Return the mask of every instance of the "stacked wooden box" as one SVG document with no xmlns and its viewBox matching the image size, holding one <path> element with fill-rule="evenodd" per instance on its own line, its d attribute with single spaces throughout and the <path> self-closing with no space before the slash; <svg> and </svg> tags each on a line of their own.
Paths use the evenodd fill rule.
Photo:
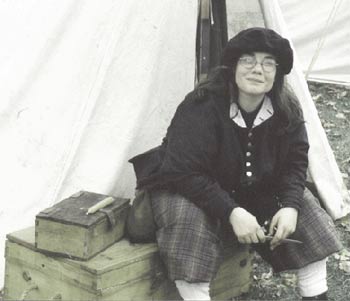
<svg viewBox="0 0 350 301">
<path fill-rule="evenodd" d="M 126 238 L 120 239 L 106 248 L 100 242 L 104 240 L 90 240 L 95 244 L 99 244 L 102 250 L 92 257 L 86 252 L 80 252 L 89 260 L 77 260 L 76 243 L 68 242 L 76 246 L 67 253 L 68 247 L 61 248 L 66 254 L 60 254 L 55 247 L 50 247 L 49 251 L 37 248 L 38 244 L 43 248 L 43 243 L 38 243 L 38 237 L 42 231 L 32 227 L 7 235 L 6 247 L 5 288 L 4 286 L 5 300 L 168 300 L 181 299 L 173 283 L 167 279 L 165 269 L 159 256 L 157 245 L 153 243 L 145 244 L 131 244 Z M 232 244 L 225 249 L 225 258 L 215 279 L 211 285 L 211 296 L 215 299 L 229 299 L 248 290 L 250 281 L 251 263 L 252 256 L 244 246 Z M 47 240 L 52 241 L 53 245 L 58 244 L 60 240 L 51 236 L 47 236 Z M 66 232 L 80 240 L 79 231 L 74 234 L 70 231 Z M 91 231 L 87 231 L 84 237 L 91 238 Z M 88 250 L 89 241 L 87 238 L 84 249 Z M 55 224 L 56 236 L 60 232 Z M 99 236 L 103 234 L 98 231 Z M 67 259 L 67 254 L 71 257 Z"/>
<path fill-rule="evenodd" d="M 88 260 L 123 237 L 129 206 L 129 199 L 117 198 L 85 191 L 81 191 L 49 208 L 45 209 L 36 216 L 35 235 L 35 246 L 43 252 L 55 255 L 84 260 Z M 111 203 L 92 214 L 88 214 L 89 209 L 97 205 L 107 201 Z"/>
</svg>

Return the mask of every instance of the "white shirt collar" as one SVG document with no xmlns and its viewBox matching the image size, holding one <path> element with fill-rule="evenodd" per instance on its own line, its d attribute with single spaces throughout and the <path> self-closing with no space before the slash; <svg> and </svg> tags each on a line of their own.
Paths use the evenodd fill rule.
<svg viewBox="0 0 350 301">
<path fill-rule="evenodd" d="M 261 124 L 265 121 L 272 117 L 274 113 L 274 110 L 272 105 L 271 100 L 267 95 L 265 95 L 262 106 L 261 107 L 253 123 L 252 128 L 253 128 Z M 237 104 L 238 103 L 232 102 L 230 108 L 230 117 L 238 126 L 243 128 L 247 128 L 246 124 Z"/>
</svg>

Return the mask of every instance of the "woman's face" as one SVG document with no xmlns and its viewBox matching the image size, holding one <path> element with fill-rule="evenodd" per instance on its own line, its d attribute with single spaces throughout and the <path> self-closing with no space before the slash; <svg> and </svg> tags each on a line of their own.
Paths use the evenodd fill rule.
<svg viewBox="0 0 350 301">
<path fill-rule="evenodd" d="M 235 72 L 235 80 L 239 91 L 239 95 L 245 94 L 246 96 L 261 97 L 271 90 L 275 79 L 276 73 L 276 61 L 274 56 L 270 54 L 262 52 L 254 52 L 247 54 L 243 54 L 238 61 Z"/>
</svg>

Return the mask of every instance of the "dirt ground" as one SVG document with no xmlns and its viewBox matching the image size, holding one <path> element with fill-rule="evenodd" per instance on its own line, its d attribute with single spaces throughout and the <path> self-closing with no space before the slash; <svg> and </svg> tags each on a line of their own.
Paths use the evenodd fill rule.
<svg viewBox="0 0 350 301">
<path fill-rule="evenodd" d="M 330 144 L 333 150 L 337 162 L 348 190 L 350 189 L 350 87 L 346 87 L 338 85 L 318 83 L 309 83 L 309 88 L 312 96 L 317 108 L 320 119 L 325 130 Z M 299 300 L 301 299 L 297 291 L 297 281 L 295 273 L 291 272 L 286 272 L 277 274 L 273 274 L 269 266 L 256 254 L 254 261 L 253 268 L 253 282 L 249 292 L 234 300 Z M 341 240 L 345 248 L 342 252 L 335 254 L 329 258 L 327 265 L 328 272 L 329 300 L 338 301 L 343 301 L 350 300 L 350 217 L 348 216 L 335 222 Z"/>
</svg>

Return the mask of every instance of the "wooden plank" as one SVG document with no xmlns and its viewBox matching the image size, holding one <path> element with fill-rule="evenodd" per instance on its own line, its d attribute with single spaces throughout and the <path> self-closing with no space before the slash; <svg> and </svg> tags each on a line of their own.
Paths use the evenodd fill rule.
<svg viewBox="0 0 350 301">
<path fill-rule="evenodd" d="M 217 275 L 214 280 L 214 284 L 211 288 L 211 295 L 215 296 L 215 299 L 222 300 L 228 300 L 233 296 L 237 296 L 249 290 L 251 279 L 251 271 L 253 256 L 247 250 L 247 246 L 238 246 L 236 245 L 228 249 L 232 255 L 227 254 L 224 261 L 221 265 Z M 234 266 L 235 271 L 232 270 Z"/>
<path fill-rule="evenodd" d="M 227 22 L 228 38 L 230 39 L 240 31 L 247 28 L 252 27 L 265 27 L 264 20 L 259 0 L 226 0 L 226 8 Z"/>
<path fill-rule="evenodd" d="M 125 223 L 129 208 L 129 199 L 114 198 L 104 195 L 83 191 L 68 198 L 41 212 L 36 216 L 35 237 L 35 246 L 41 250 L 56 255 L 83 260 L 87 260 L 99 253 L 123 237 L 125 227 Z M 102 210 L 107 210 L 108 215 L 100 211 L 93 214 L 87 215 L 88 208 L 107 200 L 111 199 L 114 201 Z"/>
<path fill-rule="evenodd" d="M 227 42 L 227 36 L 226 7 L 225 0 L 216 0 L 212 2 L 212 17 L 210 39 L 210 69 L 214 68 L 220 64 L 222 50 L 225 46 Z"/>
<path fill-rule="evenodd" d="M 87 291 L 94 293 L 95 282 L 90 272 L 79 269 L 77 270 L 76 266 L 70 265 L 66 258 L 57 258 L 46 255 L 10 241 L 6 241 L 6 269 L 8 269 L 8 277 L 13 277 L 12 266 L 18 266 L 23 268 L 23 271 L 27 271 L 30 273 L 37 273 L 39 279 L 43 278 L 47 280 L 58 279 L 68 285 L 73 285 L 78 286 Z M 19 282 L 13 283 L 5 277 L 5 284 L 12 289 L 18 285 L 21 285 L 21 274 L 19 274 L 14 279 Z"/>
<path fill-rule="evenodd" d="M 113 212 L 121 210 L 129 206 L 129 199 L 113 197 L 86 191 L 81 191 L 73 195 L 38 213 L 36 217 L 37 218 L 50 220 L 66 224 L 70 224 L 88 228 L 92 227 L 95 224 L 102 220 L 106 220 L 106 216 L 103 212 L 99 211 L 94 214 L 87 214 L 88 210 L 99 203 L 111 198 L 115 200 L 103 209 L 108 209 Z"/>
<path fill-rule="evenodd" d="M 74 300 L 88 300 L 89 297 L 92 301 L 94 295 L 89 289 L 85 289 L 77 283 L 75 283 L 74 278 L 69 281 L 58 272 L 60 271 L 54 270 L 55 276 L 49 275 L 45 272 L 41 271 L 46 268 L 44 266 L 41 270 L 28 265 L 24 262 L 9 259 L 6 263 L 6 268 L 7 272 L 5 276 L 5 281 L 4 300 L 48 300 L 59 294 L 63 297 L 67 297 L 63 300 L 68 300 L 66 291 L 68 291 L 70 296 L 74 296 Z"/>
<path fill-rule="evenodd" d="M 60 254 L 63 256 L 70 258 L 80 258 L 84 259 L 87 255 L 88 257 L 87 251 L 88 229 L 76 225 L 68 224 L 64 224 L 49 220 L 41 219 L 36 219 L 36 247 L 44 251 L 48 252 L 52 252 L 54 254 Z"/>
<path fill-rule="evenodd" d="M 35 250 L 35 235 L 32 234 L 35 233 L 35 228 L 33 227 L 29 227 L 27 228 L 10 233 L 6 236 L 9 241 L 17 243 L 21 245 L 25 246 L 30 249 Z"/>
<path fill-rule="evenodd" d="M 210 7 L 210 0 L 202 0 L 200 1 L 201 7 L 200 5 L 201 11 L 201 19 L 204 20 L 210 20 L 210 16 L 211 12 Z"/>
<path fill-rule="evenodd" d="M 199 23 L 200 21 L 199 28 L 199 74 L 198 76 L 200 81 L 206 78 L 209 71 L 210 65 L 210 31 L 211 21 L 210 0 L 200 0 L 200 14 Z"/>
</svg>

